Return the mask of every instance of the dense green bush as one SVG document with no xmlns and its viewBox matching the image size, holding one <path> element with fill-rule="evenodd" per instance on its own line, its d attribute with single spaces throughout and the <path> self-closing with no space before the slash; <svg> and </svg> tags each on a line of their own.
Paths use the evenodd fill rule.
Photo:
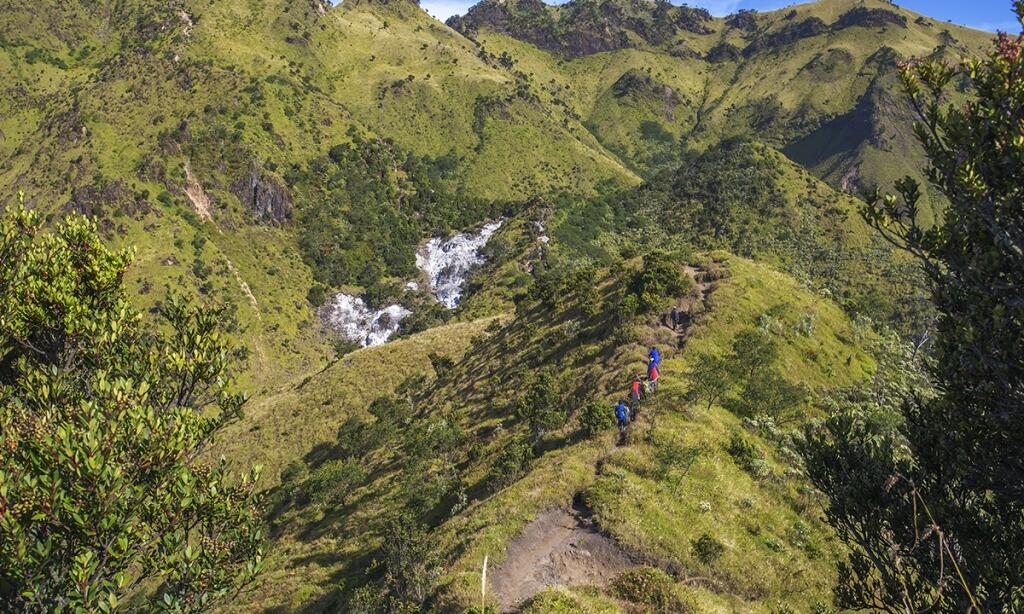
<svg viewBox="0 0 1024 614">
<path fill-rule="evenodd" d="M 763 461 L 762 456 L 756 446 L 750 443 L 739 433 L 733 433 L 727 446 L 726 450 L 740 468 L 749 473 L 754 473 L 759 462 Z"/>
<path fill-rule="evenodd" d="M 533 446 L 527 441 L 520 438 L 512 440 L 502 448 L 489 471 L 487 481 L 495 492 L 513 484 L 526 473 L 530 462 L 534 457 Z"/>
<path fill-rule="evenodd" d="M 689 293 L 692 287 L 692 280 L 683 273 L 679 265 L 669 253 L 655 251 L 644 256 L 642 269 L 635 274 L 630 285 L 631 292 L 637 297 L 640 310 L 645 313 L 651 312 L 662 308 L 672 299 L 678 299 Z"/>
<path fill-rule="evenodd" d="M 328 289 L 322 284 L 315 282 L 310 288 L 307 294 L 307 300 L 312 306 L 317 308 L 323 305 L 326 301 L 328 297 Z"/>
<path fill-rule="evenodd" d="M 709 534 L 706 532 L 692 542 L 692 550 L 697 559 L 707 565 L 713 564 L 721 557 L 725 550 L 724 545 L 718 540 Z"/>
<path fill-rule="evenodd" d="M 558 429 L 565 425 L 569 416 L 567 409 L 563 405 L 559 379 L 551 371 L 542 371 L 535 379 L 517 405 L 517 415 L 526 421 L 536 444 L 547 433 Z"/>
<path fill-rule="evenodd" d="M 125 294 L 123 280 L 132 252 L 111 252 L 99 241 L 94 224 L 74 217 L 42 235 L 39 217 L 18 207 L 0 218 L 0 449 L 0 601 L 11 611 L 110 611 L 142 582 L 152 586 L 154 601 L 141 607 L 183 612 L 208 611 L 234 588 L 253 579 L 262 566 L 262 536 L 254 491 L 257 474 L 231 479 L 223 463 L 208 465 L 196 459 L 220 427 L 239 416 L 245 398 L 232 391 L 230 350 L 219 328 L 224 312 L 192 308 L 173 298 L 162 305 L 166 333 L 147 330 Z"/>
<path fill-rule="evenodd" d="M 522 614 L 588 614 L 587 610 L 583 605 L 580 600 L 565 590 L 557 589 L 549 589 L 539 593 L 530 599 L 523 607 Z"/>
<path fill-rule="evenodd" d="M 344 505 L 356 487 L 360 485 L 365 477 L 365 471 L 361 459 L 351 458 L 344 460 L 330 460 L 314 470 L 300 487 L 299 500 L 308 501 L 315 505 L 323 506 L 328 505 Z"/>
<path fill-rule="evenodd" d="M 595 401 L 585 405 L 579 416 L 580 426 L 581 433 L 586 437 L 592 437 L 613 428 L 616 423 L 613 409 L 610 404 L 599 401 Z"/>
<path fill-rule="evenodd" d="M 617 596 L 630 602 L 649 607 L 651 611 L 661 614 L 679 614 L 689 611 L 688 607 L 676 594 L 674 588 L 675 583 L 671 576 L 659 569 L 652 567 L 641 567 L 625 571 L 612 582 L 611 591 Z"/>
</svg>

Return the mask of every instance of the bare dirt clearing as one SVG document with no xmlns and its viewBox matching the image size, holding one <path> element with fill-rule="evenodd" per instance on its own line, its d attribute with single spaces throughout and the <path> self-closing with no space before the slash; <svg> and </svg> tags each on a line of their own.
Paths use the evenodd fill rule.
<svg viewBox="0 0 1024 614">
<path fill-rule="evenodd" d="M 525 527 L 522 533 L 510 544 L 506 560 L 494 570 L 489 586 L 498 601 L 501 612 L 514 612 L 529 598 L 548 587 L 555 586 L 605 585 L 625 570 L 642 565 L 640 559 L 623 549 L 615 540 L 602 534 L 581 505 L 571 509 L 555 508 L 542 513 Z"/>
</svg>

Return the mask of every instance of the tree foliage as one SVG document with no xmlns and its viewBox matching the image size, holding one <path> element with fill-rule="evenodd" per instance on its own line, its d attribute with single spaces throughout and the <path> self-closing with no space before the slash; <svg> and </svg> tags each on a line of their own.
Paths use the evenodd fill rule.
<svg viewBox="0 0 1024 614">
<path fill-rule="evenodd" d="M 502 212 L 506 204 L 470 198 L 447 188 L 436 167 L 431 161 L 403 152 L 393 143 L 385 139 L 368 139 L 353 129 L 349 134 L 352 142 L 333 146 L 327 155 L 313 159 L 303 168 L 295 167 L 285 175 L 288 182 L 299 187 L 307 195 L 306 204 L 296 216 L 303 255 L 313 269 L 316 280 L 329 286 L 355 283 L 368 287 L 385 276 L 410 276 L 415 274 L 415 248 L 426 234 L 465 227 Z"/>
<path fill-rule="evenodd" d="M 569 414 L 563 402 L 558 378 L 551 371 L 545 370 L 538 375 L 518 403 L 517 410 L 518 415 L 527 422 L 534 439 L 534 443 L 539 443 L 543 436 L 549 432 L 557 430 L 566 424 Z"/>
<path fill-rule="evenodd" d="M 708 410 L 717 402 L 728 401 L 728 406 L 738 413 L 750 416 L 762 414 L 777 420 L 790 418 L 793 411 L 800 407 L 808 395 L 805 386 L 788 381 L 774 366 L 779 352 L 777 343 L 767 332 L 754 329 L 744 329 L 737 333 L 731 345 L 731 352 L 723 356 L 703 354 L 697 356 L 689 372 L 689 398 L 691 402 L 700 401 L 705 402 Z M 741 390 L 738 398 L 730 398 L 729 394 L 737 387 Z"/>
<path fill-rule="evenodd" d="M 909 64 L 902 70 L 904 86 L 920 117 L 914 129 L 929 158 L 928 178 L 951 202 L 939 223 L 928 229 L 917 223 L 921 187 L 909 177 L 897 183 L 895 195 L 870 194 L 864 216 L 885 238 L 916 256 L 928 278 L 938 317 L 932 374 L 939 393 L 933 398 L 911 394 L 900 398 L 896 430 L 886 420 L 874 421 L 871 412 L 840 416 L 810 437 L 809 470 L 816 484 L 831 498 L 829 517 L 853 551 L 842 592 L 848 603 L 894 611 L 919 611 L 927 607 L 950 611 L 1020 611 L 1024 604 L 1024 464 L 1020 437 L 1024 430 L 1024 232 L 1024 64 L 1021 38 L 1001 34 L 986 59 L 953 67 L 931 60 Z M 955 78 L 971 85 L 973 100 L 961 107 L 945 106 L 943 95 Z M 1018 17 L 1024 22 L 1024 2 L 1015 2 Z"/>
<path fill-rule="evenodd" d="M 75 217 L 44 234 L 36 215 L 16 207 L 0 221 L 0 428 L 3 452 L 0 456 L 0 601 L 19 611 L 114 610 L 122 598 L 148 580 L 160 579 L 152 607 L 178 611 L 203 611 L 255 576 L 261 566 L 261 529 L 254 507 L 255 473 L 231 482 L 222 463 L 210 466 L 197 459 L 212 435 L 222 424 L 239 416 L 244 398 L 231 391 L 228 347 L 218 331 L 219 310 L 197 310 L 173 300 L 163 307 L 167 334 L 147 331 L 122 290 L 122 280 L 132 252 L 110 252 L 102 245 L 91 222 Z"/>
<path fill-rule="evenodd" d="M 634 275 L 630 288 L 631 292 L 637 296 L 641 310 L 645 312 L 654 311 L 664 306 L 668 299 L 677 299 L 688 293 L 692 287 L 692 282 L 689 277 L 684 274 L 671 256 L 665 252 L 655 251 L 644 256 L 642 269 Z"/>
</svg>

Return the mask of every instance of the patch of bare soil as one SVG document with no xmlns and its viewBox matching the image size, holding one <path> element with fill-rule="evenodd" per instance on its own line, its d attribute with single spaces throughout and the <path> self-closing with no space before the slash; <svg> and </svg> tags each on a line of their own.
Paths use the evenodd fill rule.
<svg viewBox="0 0 1024 614">
<path fill-rule="evenodd" d="M 211 209 L 211 203 L 207 195 L 193 173 L 191 167 L 190 162 L 186 161 L 185 165 L 186 179 L 187 182 L 184 190 L 200 217 L 206 220 L 212 220 Z"/>
<path fill-rule="evenodd" d="M 526 526 L 521 534 L 510 543 L 506 560 L 491 573 L 490 588 L 498 602 L 501 612 L 516 612 L 526 600 L 548 587 L 557 586 L 605 585 L 622 572 L 642 564 L 639 558 L 623 549 L 615 540 L 601 533 L 595 525 L 586 509 L 575 505 L 573 509 L 556 508 L 544 512 Z"/>
</svg>

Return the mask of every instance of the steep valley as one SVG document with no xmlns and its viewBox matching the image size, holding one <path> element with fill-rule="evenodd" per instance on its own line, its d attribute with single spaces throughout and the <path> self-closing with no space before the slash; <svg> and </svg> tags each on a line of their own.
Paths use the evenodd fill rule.
<svg viewBox="0 0 1024 614">
<path fill-rule="evenodd" d="M 824 518 L 822 494 L 811 487 L 796 450 L 799 430 L 850 389 L 880 386 L 883 355 L 929 331 L 934 317 L 917 264 L 879 237 L 861 217 L 863 189 L 926 173 L 927 161 L 911 130 L 912 109 L 900 89 L 898 64 L 919 57 L 981 58 L 992 35 L 920 16 L 884 0 L 821 0 L 774 11 L 715 17 L 703 9 L 637 0 L 485 0 L 444 24 L 409 0 L 263 0 L 105 0 L 70 2 L 11 0 L 0 14 L 0 211 L 14 210 L 21 200 L 52 224 L 73 213 L 90 217 L 107 245 L 137 249 L 124 283 L 146 321 L 174 296 L 228 308 L 221 324 L 232 345 L 237 387 L 249 394 L 243 417 L 220 430 L 201 458 L 240 472 L 259 465 L 267 554 L 258 580 L 216 607 L 223 612 L 835 612 L 837 568 L 846 551 Z M 635 375 L 644 375 L 651 345 L 663 351 L 662 382 L 621 441 L 611 416 Z M 742 340 L 762 342 L 767 358 L 706 399 L 697 381 L 712 359 L 742 361 Z M 948 202 L 930 188 L 918 216 L 927 226 L 940 219 Z M 127 602 L 144 610 L 158 586 L 142 584 Z M 673 306 L 685 315 L 679 331 L 665 320 Z"/>
</svg>

